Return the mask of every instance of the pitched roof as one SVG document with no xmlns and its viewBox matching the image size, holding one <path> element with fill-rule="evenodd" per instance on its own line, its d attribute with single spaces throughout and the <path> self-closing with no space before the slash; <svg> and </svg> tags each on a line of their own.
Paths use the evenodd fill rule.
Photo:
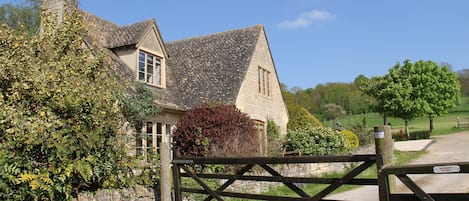
<svg viewBox="0 0 469 201">
<path fill-rule="evenodd" d="M 126 26 L 115 29 L 107 38 L 107 42 L 106 47 L 109 48 L 121 47 L 123 46 L 134 45 L 138 43 L 145 33 L 147 29 L 157 22 L 153 19 L 152 19 L 145 21 Z"/>
<path fill-rule="evenodd" d="M 120 26 L 89 13 L 85 11 L 82 11 L 82 15 L 87 27 L 90 36 L 99 43 L 100 46 L 111 49 L 113 48 L 137 44 L 143 36 L 149 27 L 156 23 L 155 19 L 152 19 L 137 23 L 125 26 Z"/>
<path fill-rule="evenodd" d="M 261 25 L 251 27 L 171 42 L 165 44 L 169 57 L 166 70 L 166 89 L 153 88 L 160 98 L 157 102 L 167 108 L 180 109 L 196 106 L 202 103 L 219 102 L 234 104 L 248 67 L 260 33 L 263 28 Z M 82 11 L 84 20 L 87 26 L 89 36 L 101 47 L 107 48 L 105 52 L 110 55 L 112 68 L 116 70 L 122 70 L 121 75 L 135 81 L 135 77 L 125 64 L 111 49 L 137 44 L 147 29 L 157 23 L 153 19 L 125 26 L 120 26 L 86 12 Z"/>
<path fill-rule="evenodd" d="M 169 55 L 169 67 L 173 69 L 175 77 L 171 79 L 177 79 L 181 94 L 181 98 L 185 107 L 192 107 L 201 103 L 218 102 L 233 104 L 235 103 L 240 88 L 248 69 L 249 64 L 263 26 L 259 25 L 252 27 L 224 32 L 172 42 L 166 43 L 166 47 Z"/>
<path fill-rule="evenodd" d="M 89 37 L 101 47 L 104 47 L 107 42 L 108 38 L 112 32 L 120 28 L 119 26 L 109 21 L 103 19 L 85 11 L 81 10 L 81 12 L 85 25 L 85 26 L 88 31 L 88 33 Z"/>
<path fill-rule="evenodd" d="M 88 35 L 90 43 L 98 45 L 100 47 L 104 47 L 104 52 L 109 55 L 111 68 L 116 75 L 121 78 L 123 82 L 131 83 L 136 80 L 135 75 L 119 57 L 113 52 L 113 48 L 115 48 L 132 45 L 136 45 L 147 31 L 147 30 L 157 22 L 153 19 L 125 26 L 120 26 L 91 14 L 84 11 L 81 12 L 88 31 Z M 179 97 L 180 91 L 177 85 L 177 81 L 173 81 L 173 71 L 170 67 L 166 69 L 166 74 L 168 78 L 166 83 L 167 89 L 153 88 L 151 89 L 157 94 L 158 100 L 154 100 L 162 107 L 168 109 L 182 110 L 182 104 Z M 135 91 L 131 87 L 130 91 Z"/>
</svg>

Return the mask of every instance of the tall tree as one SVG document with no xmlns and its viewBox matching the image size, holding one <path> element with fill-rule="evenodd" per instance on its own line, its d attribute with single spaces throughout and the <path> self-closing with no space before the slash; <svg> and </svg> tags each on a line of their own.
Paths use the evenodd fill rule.
<svg viewBox="0 0 469 201">
<path fill-rule="evenodd" d="M 405 130 L 408 135 L 408 122 L 413 119 L 420 116 L 429 115 L 431 123 L 434 117 L 442 114 L 452 107 L 458 104 L 460 98 L 459 93 L 459 86 L 456 75 L 450 71 L 447 67 L 440 67 L 435 63 L 431 61 L 418 61 L 414 64 L 407 60 L 401 65 L 397 64 L 389 70 L 388 74 L 370 81 L 362 89 L 364 93 L 376 99 L 375 110 L 381 112 L 385 115 L 389 115 L 400 118 L 405 119 Z M 430 129 L 434 128 L 431 124 Z"/>
<path fill-rule="evenodd" d="M 91 191 L 103 188 L 117 188 L 136 182 L 128 178 L 133 174 L 132 169 L 140 166 L 129 155 L 120 129 L 124 121 L 120 105 L 119 96 L 123 91 L 116 79 L 109 73 L 110 69 L 103 52 L 86 47 L 86 37 L 81 18 L 76 10 L 68 13 L 59 26 L 55 18 L 44 15 L 42 35 L 34 35 L 3 25 L 0 30 L 0 168 L 0 200 L 69 200 L 82 191 Z"/>
<path fill-rule="evenodd" d="M 460 83 L 461 89 L 461 93 L 466 96 L 469 95 L 469 69 L 462 69 L 457 72 L 459 81 Z"/>
<path fill-rule="evenodd" d="M 416 95 L 422 96 L 427 102 L 429 109 L 427 113 L 429 118 L 429 129 L 431 133 L 434 129 L 433 118 L 439 116 L 448 112 L 448 110 L 458 105 L 460 101 L 460 85 L 457 74 L 451 71 L 449 66 L 444 65 L 440 66 L 434 62 L 430 61 L 418 61 L 414 63 L 415 69 L 415 73 L 420 76 L 414 76 L 412 83 L 415 88 L 413 89 L 419 93 Z"/>
<path fill-rule="evenodd" d="M 17 1 L 14 3 L 5 3 L 0 6 L 0 24 L 5 24 L 12 28 L 16 30 L 22 29 L 31 34 L 35 34 L 39 28 L 40 22 L 40 17 L 42 0 L 25 0 L 21 1 Z"/>
</svg>

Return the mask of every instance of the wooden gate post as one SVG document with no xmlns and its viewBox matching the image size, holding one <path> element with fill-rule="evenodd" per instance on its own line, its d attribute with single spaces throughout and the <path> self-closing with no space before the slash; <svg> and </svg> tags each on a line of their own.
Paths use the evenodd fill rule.
<svg viewBox="0 0 469 201">
<path fill-rule="evenodd" d="M 171 170 L 170 147 L 168 142 L 161 142 L 160 146 L 160 160 L 161 164 L 160 173 L 160 181 L 161 201 L 171 201 L 171 171 Z"/>
<path fill-rule="evenodd" d="M 379 190 L 379 195 L 380 201 L 389 201 L 389 194 L 391 190 L 394 190 L 394 179 L 390 179 L 387 175 L 381 175 L 381 172 L 384 167 L 393 164 L 393 143 L 391 131 L 390 126 L 385 125 L 381 127 L 374 127 L 375 146 L 377 158 L 377 162 L 376 163 L 377 167 Z"/>
</svg>

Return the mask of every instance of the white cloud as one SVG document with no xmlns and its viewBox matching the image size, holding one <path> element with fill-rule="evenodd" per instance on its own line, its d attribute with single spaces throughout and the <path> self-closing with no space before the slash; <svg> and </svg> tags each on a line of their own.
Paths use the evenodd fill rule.
<svg viewBox="0 0 469 201">
<path fill-rule="evenodd" d="M 301 13 L 295 20 L 285 20 L 278 24 L 279 27 L 284 28 L 289 28 L 306 27 L 310 25 L 315 21 L 322 21 L 332 19 L 336 17 L 332 14 L 326 11 L 314 10 L 310 11 L 312 12 Z"/>
</svg>

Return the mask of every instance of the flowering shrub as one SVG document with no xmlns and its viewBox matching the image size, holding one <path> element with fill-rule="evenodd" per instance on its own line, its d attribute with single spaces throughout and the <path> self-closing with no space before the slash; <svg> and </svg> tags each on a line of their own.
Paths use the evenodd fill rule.
<svg viewBox="0 0 469 201">
<path fill-rule="evenodd" d="M 341 130 L 341 132 L 344 136 L 346 139 L 346 147 L 349 149 L 357 149 L 359 146 L 359 140 L 357 136 L 352 131 L 344 129 L 345 130 Z"/>
<path fill-rule="evenodd" d="M 184 114 L 176 125 L 177 129 L 173 132 L 174 146 L 180 156 L 240 156 L 255 155 L 258 151 L 258 141 L 254 124 L 247 114 L 242 113 L 239 109 L 231 105 L 202 105 L 189 110 Z"/>
<path fill-rule="evenodd" d="M 308 127 L 295 130 L 290 130 L 286 135 L 287 140 L 284 146 L 286 151 L 290 151 L 301 150 L 304 155 L 324 155 L 339 154 L 343 153 L 347 151 L 346 144 L 346 140 L 343 134 L 340 133 L 340 132 L 327 127 L 317 127 L 312 126 Z"/>
</svg>

